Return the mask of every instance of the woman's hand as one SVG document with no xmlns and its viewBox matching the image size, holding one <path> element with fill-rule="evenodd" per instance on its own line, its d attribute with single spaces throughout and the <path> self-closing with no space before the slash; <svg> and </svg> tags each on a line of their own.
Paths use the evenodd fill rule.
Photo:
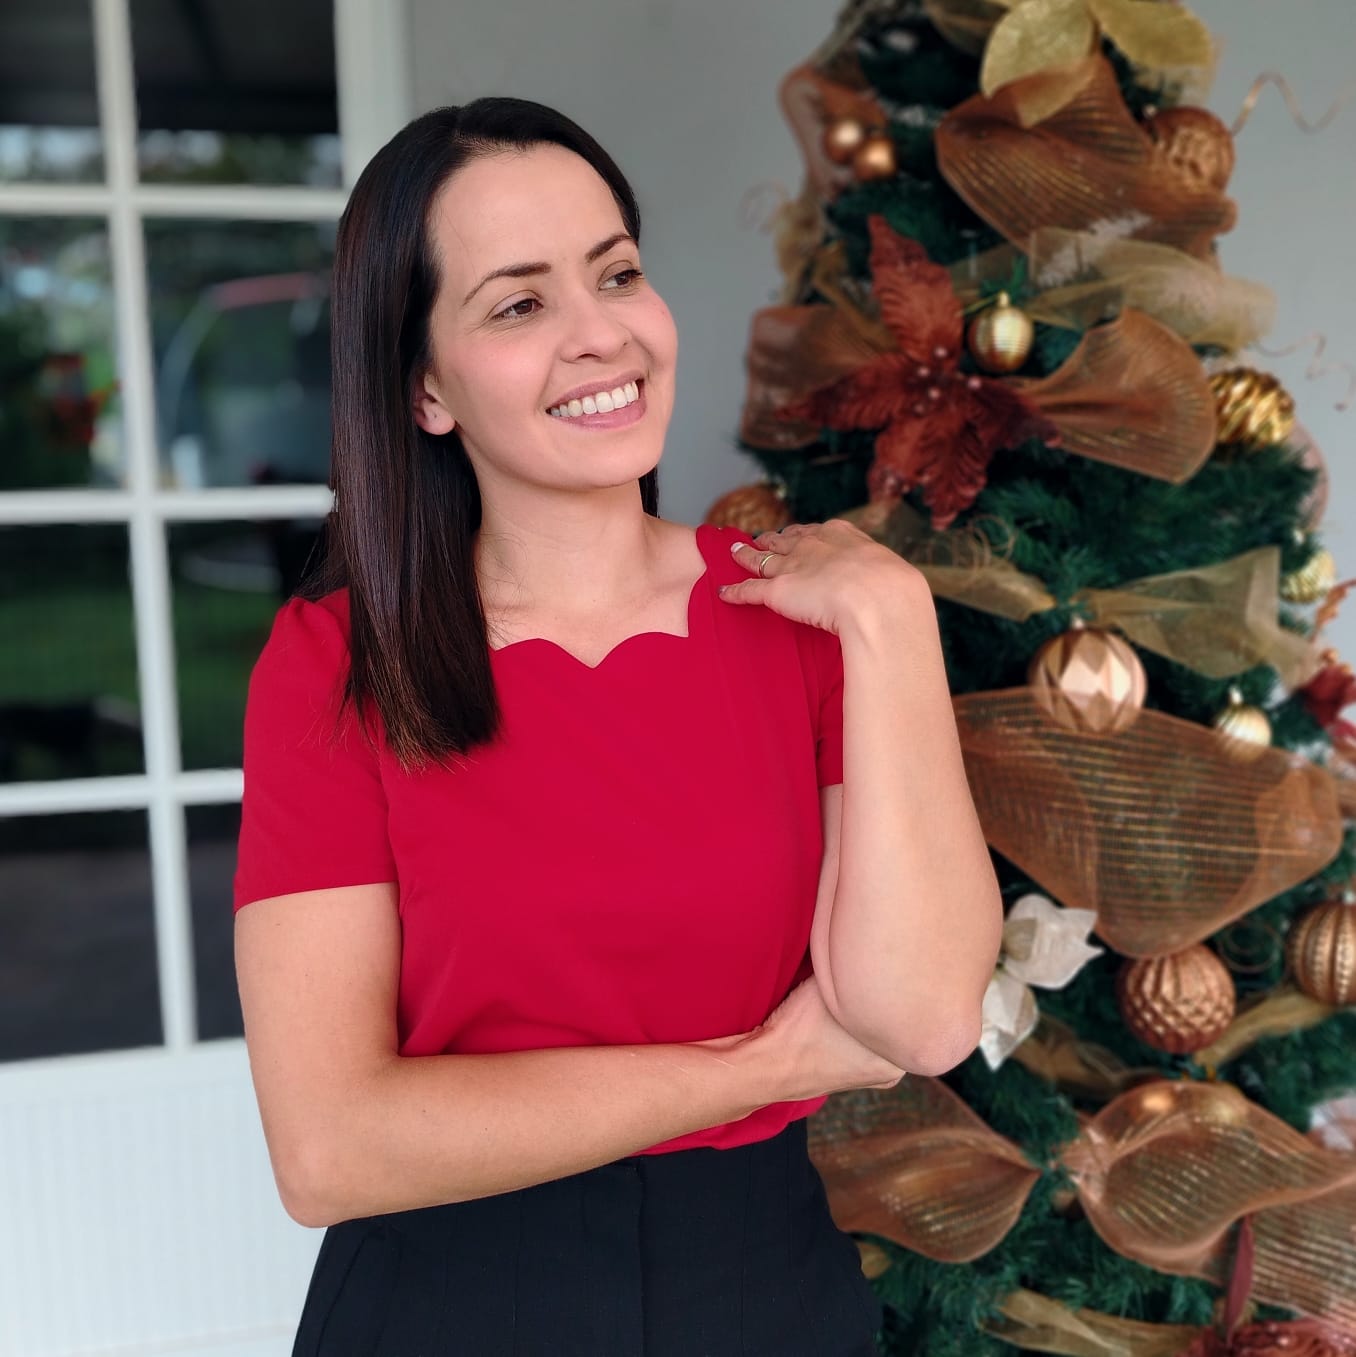
<svg viewBox="0 0 1356 1357">
<path fill-rule="evenodd" d="M 720 588 L 720 597 L 730 603 L 762 603 L 784 617 L 841 635 L 847 623 L 869 610 L 924 607 L 935 624 L 935 610 L 925 577 L 903 558 L 844 519 L 831 519 L 821 524 L 792 524 L 778 532 L 765 532 L 735 547 L 732 557 L 749 571 L 749 578 Z M 762 578 L 757 574 L 763 561 Z"/>
<path fill-rule="evenodd" d="M 694 1043 L 720 1049 L 741 1045 L 745 1054 L 764 1063 L 771 1076 L 773 1101 L 801 1101 L 840 1091 L 865 1087 L 892 1088 L 906 1072 L 858 1042 L 833 1018 L 826 1005 L 813 975 L 795 987 L 759 1027 L 747 1034 Z"/>
</svg>

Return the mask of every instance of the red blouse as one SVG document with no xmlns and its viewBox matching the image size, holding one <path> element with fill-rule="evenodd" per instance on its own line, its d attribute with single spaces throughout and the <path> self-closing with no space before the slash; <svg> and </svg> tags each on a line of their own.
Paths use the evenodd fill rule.
<svg viewBox="0 0 1356 1357">
<path fill-rule="evenodd" d="M 400 1052 L 405 1055 L 703 1040 L 753 1030 L 811 970 L 808 945 L 823 848 L 818 788 L 842 781 L 842 654 L 837 637 L 757 605 L 724 603 L 716 586 L 750 576 L 728 549 L 747 532 L 701 524 L 695 537 L 707 567 L 690 592 L 687 636 L 648 631 L 625 639 L 592 668 L 545 638 L 528 638 L 490 652 L 504 727 L 457 766 L 405 775 L 386 748 L 369 749 L 350 718 L 337 745 L 330 741 L 348 661 L 347 592 L 283 605 L 251 677 L 245 722 L 244 789 L 233 907 L 292 892 L 365 883 L 398 882 L 402 938 L 397 1017 Z M 724 1148 L 768 1138 L 823 1104 L 823 1098 L 767 1105 L 739 1120 L 662 1142 L 642 1154 L 705 1146 Z"/>
</svg>

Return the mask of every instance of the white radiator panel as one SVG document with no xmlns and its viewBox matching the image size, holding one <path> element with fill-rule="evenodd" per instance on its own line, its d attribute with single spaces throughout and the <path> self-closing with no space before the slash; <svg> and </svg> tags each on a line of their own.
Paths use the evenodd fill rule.
<svg viewBox="0 0 1356 1357">
<path fill-rule="evenodd" d="M 322 1231 L 301 1228 L 285 1214 L 278 1199 L 262 1134 L 243 1041 L 205 1042 L 184 1056 L 158 1050 L 27 1062 L 0 1067 L 0 1353 L 5 1357 L 133 1356 L 287 1357 Z"/>
</svg>

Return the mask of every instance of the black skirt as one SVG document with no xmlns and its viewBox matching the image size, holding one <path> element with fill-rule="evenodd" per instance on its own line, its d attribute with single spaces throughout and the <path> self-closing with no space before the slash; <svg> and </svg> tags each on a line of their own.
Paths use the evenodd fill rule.
<svg viewBox="0 0 1356 1357">
<path fill-rule="evenodd" d="M 806 1121 L 800 1118 L 771 1139 L 729 1149 L 700 1148 L 629 1157 L 562 1179 L 470 1201 L 346 1221 L 325 1230 L 293 1349 L 293 1357 L 874 1357 L 882 1307 L 860 1269 L 857 1247 L 831 1218 L 822 1181 L 807 1154 Z"/>
</svg>

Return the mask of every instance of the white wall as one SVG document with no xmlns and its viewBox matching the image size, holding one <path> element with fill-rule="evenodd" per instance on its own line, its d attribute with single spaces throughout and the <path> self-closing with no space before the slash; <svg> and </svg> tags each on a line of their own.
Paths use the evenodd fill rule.
<svg viewBox="0 0 1356 1357">
<path fill-rule="evenodd" d="M 1286 348 L 1315 330 L 1327 338 L 1322 364 L 1346 369 L 1310 379 L 1311 348 L 1283 357 L 1249 354 L 1250 364 L 1275 373 L 1296 398 L 1298 415 L 1324 453 L 1330 472 L 1331 492 L 1321 535 L 1336 557 L 1340 579 L 1356 576 L 1356 256 L 1352 232 L 1356 219 L 1356 96 L 1356 6 L 1349 0 L 1192 0 L 1192 7 L 1214 31 L 1222 53 L 1209 107 L 1232 125 L 1255 78 L 1268 69 L 1284 75 L 1312 124 L 1345 89 L 1349 100 L 1325 130 L 1310 135 L 1294 124 L 1278 88 L 1268 86 L 1236 139 L 1238 162 L 1230 189 L 1239 206 L 1238 225 L 1220 240 L 1221 259 L 1227 271 L 1265 283 L 1277 294 L 1277 320 L 1260 345 L 1271 350 Z M 1351 663 L 1356 664 L 1356 601 L 1350 601 L 1326 636 Z"/>
<path fill-rule="evenodd" d="M 760 181 L 779 179 L 792 194 L 801 186 L 801 160 L 777 110 L 776 81 L 823 40 L 832 25 L 831 5 L 797 0 L 771 7 L 744 0 L 581 0 L 550 6 L 539 0 L 498 0 L 493 4 L 452 5 L 443 0 L 410 0 L 416 112 L 493 93 L 528 98 L 559 108 L 602 142 L 631 182 L 641 208 L 643 265 L 675 317 L 679 338 L 677 401 L 660 470 L 663 516 L 694 524 L 717 493 L 756 478 L 757 463 L 733 450 L 743 392 L 743 355 L 751 312 L 774 299 L 781 285 L 771 236 L 741 225 L 741 199 Z"/>
<path fill-rule="evenodd" d="M 716 494 L 754 478 L 758 465 L 732 449 L 744 388 L 743 356 L 751 312 L 775 298 L 781 284 L 771 237 L 741 222 L 741 200 L 757 184 L 778 180 L 793 194 L 802 185 L 802 161 L 776 104 L 776 83 L 825 39 L 841 6 L 834 0 L 782 0 L 774 5 L 745 0 L 583 0 L 551 7 L 535 0 L 454 6 L 443 0 L 410 0 L 415 111 L 489 94 L 512 94 L 554 105 L 582 124 L 608 148 L 636 189 L 642 212 L 645 267 L 676 317 L 680 339 L 678 397 L 661 471 L 664 516 L 696 523 Z M 1356 364 L 1356 261 L 1349 243 L 1356 206 L 1356 101 L 1323 133 L 1308 136 L 1294 126 L 1274 88 L 1267 92 L 1238 139 L 1239 164 L 1231 187 L 1239 203 L 1239 224 L 1220 246 L 1226 270 L 1267 283 L 1279 294 L 1278 319 L 1265 343 L 1278 349 L 1315 329 L 1328 335 L 1328 359 Z M 1193 0 L 1225 49 L 1210 106 L 1231 123 L 1254 76 L 1270 67 L 1286 74 L 1313 120 L 1356 72 L 1356 7 L 1351 0 Z M 1301 416 L 1329 460 L 1333 488 L 1324 532 L 1344 578 L 1356 573 L 1356 399 L 1344 414 L 1333 407 L 1347 392 L 1345 375 L 1307 381 L 1304 355 L 1253 361 L 1277 373 L 1296 396 Z M 1356 663 L 1355 601 L 1328 635 Z"/>
</svg>

